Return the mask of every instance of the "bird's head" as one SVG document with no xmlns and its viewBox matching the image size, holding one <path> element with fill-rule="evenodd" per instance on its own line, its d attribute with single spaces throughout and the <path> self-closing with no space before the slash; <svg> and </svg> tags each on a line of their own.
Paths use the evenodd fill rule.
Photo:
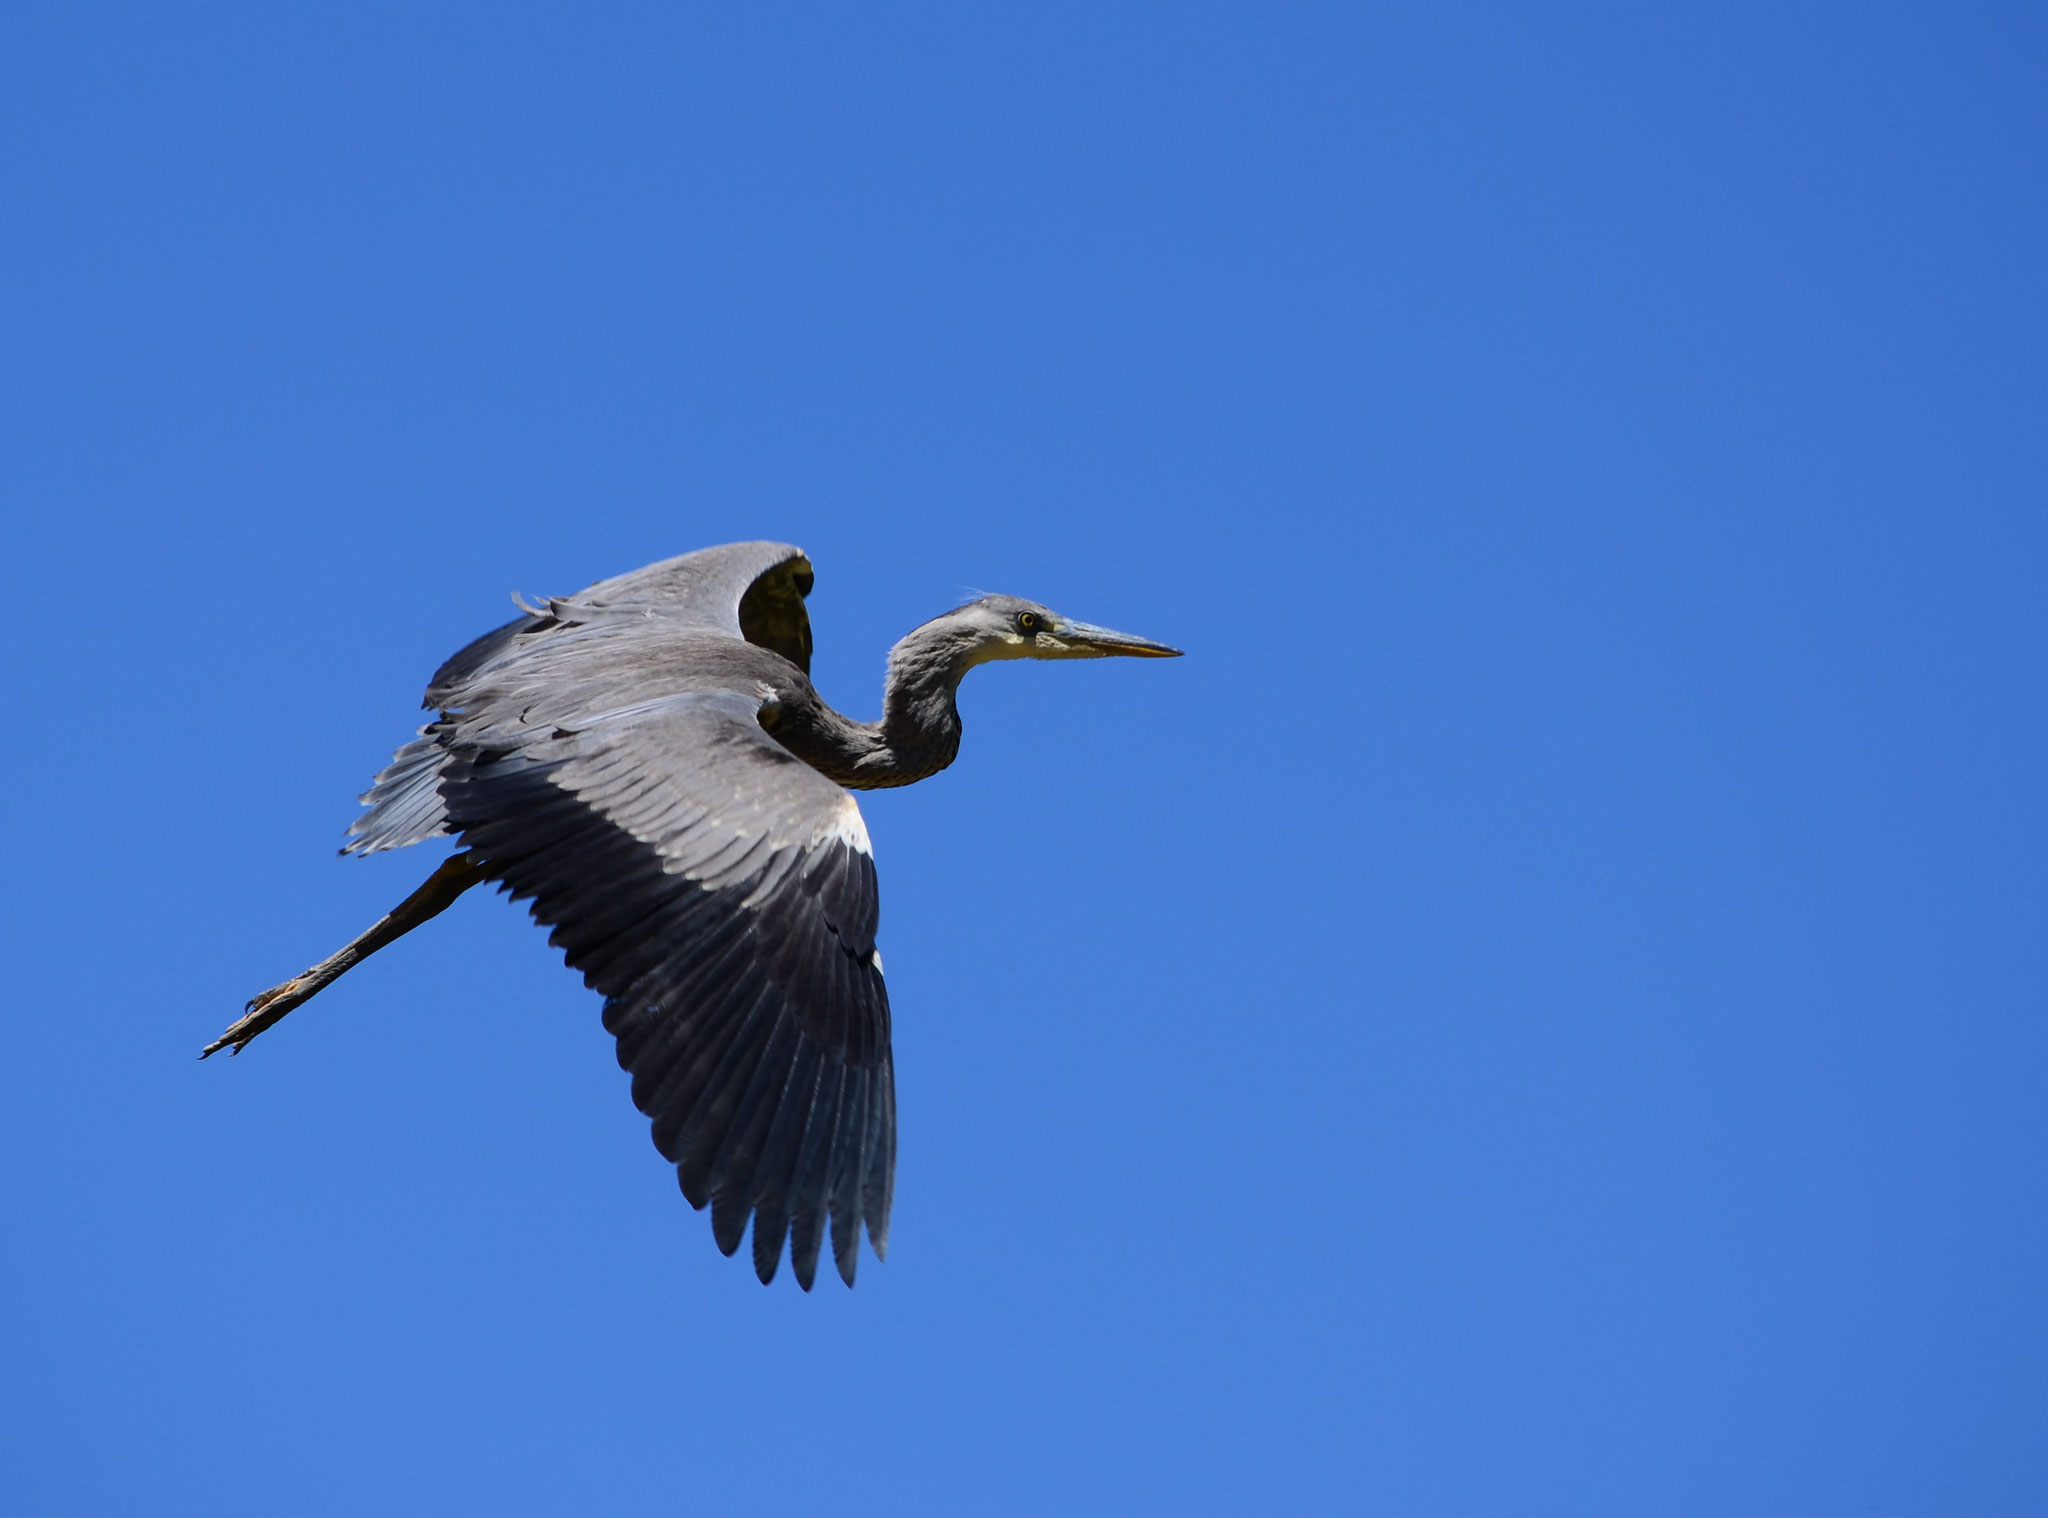
<svg viewBox="0 0 2048 1518">
<path fill-rule="evenodd" d="M 1081 659 L 1117 656 L 1178 657 L 1182 651 L 1160 643 L 1065 617 L 1038 603 L 1013 596 L 989 594 L 954 610 L 927 626 L 944 625 L 947 633 L 962 646 L 968 665 L 1007 659 Z"/>
<path fill-rule="evenodd" d="M 1114 656 L 1175 657 L 1181 651 L 1160 643 L 1067 618 L 1041 604 L 1013 596 L 985 595 L 916 627 L 890 650 L 884 694 L 884 716 L 873 757 L 860 761 L 849 780 L 825 770 L 844 785 L 864 787 L 912 783 L 953 762 L 961 731 L 954 693 L 967 672 L 979 664 L 1000 660 L 1101 658 Z"/>
</svg>

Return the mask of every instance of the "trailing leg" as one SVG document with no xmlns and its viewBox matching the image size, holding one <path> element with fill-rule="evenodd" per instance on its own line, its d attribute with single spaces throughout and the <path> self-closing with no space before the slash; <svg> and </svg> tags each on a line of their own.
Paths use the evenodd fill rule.
<svg viewBox="0 0 2048 1518">
<path fill-rule="evenodd" d="M 449 858 L 412 894 L 380 920 L 333 955 L 289 981 L 260 993 L 247 1004 L 244 1015 L 201 1052 L 202 1060 L 226 1047 L 237 1054 L 253 1039 L 361 961 L 444 910 L 465 891 L 486 878 L 465 852 Z"/>
</svg>

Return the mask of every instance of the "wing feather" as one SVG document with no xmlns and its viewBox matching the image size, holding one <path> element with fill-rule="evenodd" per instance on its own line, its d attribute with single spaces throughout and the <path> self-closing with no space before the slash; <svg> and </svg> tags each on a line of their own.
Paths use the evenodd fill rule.
<svg viewBox="0 0 2048 1518">
<path fill-rule="evenodd" d="M 840 1115 L 846 1093 L 855 1074 L 842 1064 L 827 1061 L 822 1065 L 818 1098 L 805 1134 L 789 1189 L 792 1200 L 790 1255 L 793 1271 L 803 1289 L 808 1290 L 814 1280 L 830 1193 L 829 1183 L 840 1134 Z"/>
<path fill-rule="evenodd" d="M 766 1133 L 758 1162 L 753 1166 L 754 1214 L 753 1258 L 757 1274 L 764 1284 L 772 1281 L 788 1234 L 789 1194 L 802 1143 L 815 1102 L 822 1056 L 815 1042 L 803 1040 L 786 1075 Z"/>
</svg>

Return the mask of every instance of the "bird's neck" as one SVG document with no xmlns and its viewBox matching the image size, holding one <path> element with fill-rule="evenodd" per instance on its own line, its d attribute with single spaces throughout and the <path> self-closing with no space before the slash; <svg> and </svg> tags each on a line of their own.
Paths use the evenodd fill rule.
<svg viewBox="0 0 2048 1518">
<path fill-rule="evenodd" d="M 816 721 L 781 725 L 772 730 L 780 741 L 837 783 L 855 789 L 885 788 L 915 783 L 949 766 L 957 755 L 962 729 L 955 698 L 959 682 L 975 661 L 973 647 L 952 630 L 930 623 L 900 640 L 890 652 L 884 686 L 882 719 L 876 723 L 853 722 L 819 703 Z"/>
<path fill-rule="evenodd" d="M 880 784 L 902 784 L 922 779 L 949 766 L 957 755 L 962 728 L 955 697 L 960 682 L 971 665 L 968 648 L 954 648 L 946 638 L 920 638 L 921 628 L 896 644 L 889 657 L 883 697 L 883 718 L 876 728 L 880 753 L 886 756 L 886 767 L 895 777 Z"/>
</svg>

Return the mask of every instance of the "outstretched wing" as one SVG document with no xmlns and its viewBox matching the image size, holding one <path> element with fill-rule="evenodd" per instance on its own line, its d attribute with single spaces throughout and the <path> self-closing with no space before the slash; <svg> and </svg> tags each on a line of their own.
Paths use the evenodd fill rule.
<svg viewBox="0 0 2048 1518">
<path fill-rule="evenodd" d="M 813 640 L 804 603 L 814 581 L 811 566 L 799 548 L 772 542 L 749 542 L 702 549 L 600 582 L 571 597 L 559 598 L 478 638 L 447 660 L 429 683 L 423 705 L 433 709 L 461 704 L 463 690 L 521 664 L 533 664 L 540 647 L 572 634 L 577 638 L 636 639 L 651 631 L 739 639 L 773 651 L 808 673 Z M 449 831 L 440 793 L 447 722 L 436 719 L 403 746 L 361 799 L 367 809 L 351 826 L 342 852 L 360 854 L 406 846 Z"/>
<path fill-rule="evenodd" d="M 764 1283 L 773 1277 L 786 1237 L 799 1283 L 811 1287 L 828 1216 L 838 1272 L 851 1285 L 863 1224 L 878 1256 L 885 1253 L 896 1141 L 888 1001 L 874 941 L 879 903 L 868 838 L 853 797 L 780 747 L 759 728 L 754 698 L 713 690 L 638 702 L 591 715 L 546 715 L 527 703 L 494 699 L 453 720 L 442 787 L 450 823 L 483 868 L 523 898 L 588 984 L 608 997 L 604 1015 L 639 1106 L 693 1206 L 709 1206 L 719 1247 L 733 1254 L 752 1215 L 754 1265 Z"/>
</svg>

